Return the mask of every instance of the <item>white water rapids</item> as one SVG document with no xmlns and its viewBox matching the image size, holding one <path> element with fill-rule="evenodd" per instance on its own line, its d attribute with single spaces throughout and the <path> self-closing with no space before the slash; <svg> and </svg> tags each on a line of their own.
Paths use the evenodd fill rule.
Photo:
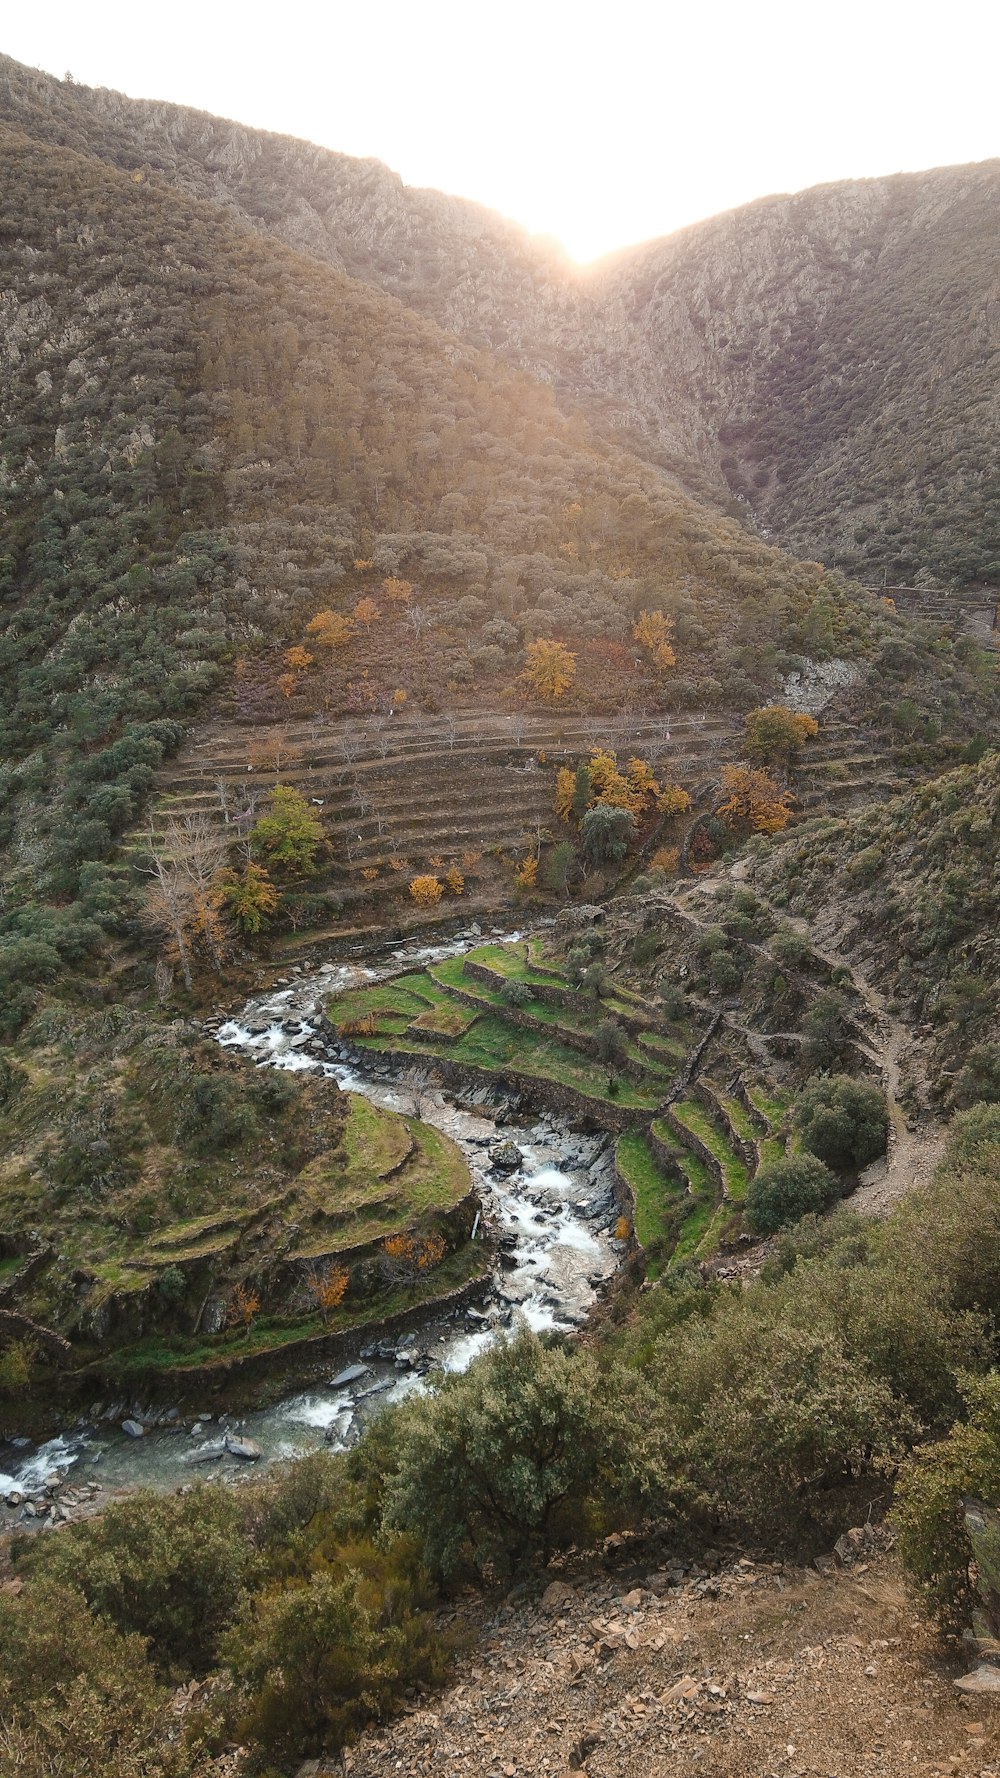
<svg viewBox="0 0 1000 1778">
<path fill-rule="evenodd" d="M 365 1348 L 357 1366 L 331 1365 L 329 1379 L 243 1415 L 156 1428 L 134 1441 L 117 1426 L 84 1424 L 40 1447 L 0 1447 L 0 1497 L 16 1487 L 28 1494 L 71 1469 L 108 1487 L 172 1486 L 246 1467 L 222 1448 L 226 1431 L 255 1441 L 267 1462 L 291 1458 L 323 1445 L 343 1449 L 372 1409 L 423 1387 L 435 1370 L 460 1371 L 507 1327 L 522 1319 L 535 1330 L 567 1330 L 585 1321 L 600 1284 L 619 1263 L 611 1232 L 617 1213 L 611 1200 L 611 1164 L 606 1139 L 571 1134 L 547 1118 L 497 1128 L 488 1108 L 458 1109 L 440 1090 L 421 1090 L 419 1115 L 454 1139 L 465 1152 L 486 1217 L 499 1236 L 502 1252 L 492 1291 L 479 1309 L 459 1310 L 444 1319 L 429 1306 L 427 1322 L 413 1333 Z M 384 963 L 367 965 L 326 964 L 248 1002 L 241 1015 L 218 1026 L 216 1040 L 262 1066 L 317 1071 L 388 1109 L 413 1112 L 412 1088 L 373 1061 L 372 1071 L 350 1064 L 320 1039 L 319 1026 L 327 1001 L 340 990 L 377 981 L 481 945 L 481 933 L 470 932 L 447 944 L 394 950 Z M 515 1142 L 522 1152 L 522 1167 L 509 1175 L 492 1171 L 487 1151 L 500 1135 Z M 346 1368 L 362 1373 L 335 1382 Z M 521 935 L 490 935 L 511 943 Z"/>
</svg>

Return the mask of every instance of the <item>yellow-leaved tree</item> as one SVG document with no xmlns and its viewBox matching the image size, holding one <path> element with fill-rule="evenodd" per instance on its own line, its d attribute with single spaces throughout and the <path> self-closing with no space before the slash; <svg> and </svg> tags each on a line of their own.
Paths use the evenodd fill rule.
<svg viewBox="0 0 1000 1778">
<path fill-rule="evenodd" d="M 423 874 L 412 879 L 409 884 L 409 893 L 417 907 L 430 908 L 439 903 L 444 893 L 443 883 L 435 876 L 430 874 Z"/>
<path fill-rule="evenodd" d="M 741 764 L 724 768 L 722 779 L 726 799 L 717 806 L 717 813 L 733 831 L 749 831 L 771 834 L 783 831 L 787 827 L 790 817 L 791 792 L 783 790 L 771 772 Z"/>
<path fill-rule="evenodd" d="M 318 646 L 331 649 L 339 648 L 347 644 L 353 632 L 353 624 L 347 617 L 330 609 L 326 609 L 316 614 L 306 626 L 307 634 L 313 637 Z"/>
<path fill-rule="evenodd" d="M 674 621 L 659 610 L 644 610 L 639 614 L 633 629 L 633 637 L 650 655 L 657 668 L 664 671 L 676 665 L 676 654 L 672 644 Z"/>
<path fill-rule="evenodd" d="M 532 690 L 547 701 L 556 701 L 566 693 L 574 682 L 576 671 L 576 658 L 565 645 L 555 640 L 538 639 L 529 645 L 526 655 L 525 677 Z"/>
</svg>

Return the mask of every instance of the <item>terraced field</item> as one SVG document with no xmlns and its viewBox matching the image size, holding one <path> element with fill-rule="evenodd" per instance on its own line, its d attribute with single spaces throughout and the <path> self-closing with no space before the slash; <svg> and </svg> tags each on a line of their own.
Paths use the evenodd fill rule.
<svg viewBox="0 0 1000 1778">
<path fill-rule="evenodd" d="M 198 815 L 237 834 L 244 831 L 275 781 L 292 784 L 315 806 L 331 846 L 331 863 L 325 874 L 345 917 L 399 893 L 409 875 L 457 863 L 472 886 L 498 859 L 523 857 L 559 826 L 553 811 L 554 769 L 601 745 L 645 756 L 666 778 L 689 786 L 710 781 L 738 748 L 733 725 L 713 717 L 639 717 L 633 720 L 467 713 L 451 716 L 394 716 L 360 722 L 289 722 L 265 738 L 232 724 L 215 727 L 192 740 L 159 774 L 152 824 L 163 832 L 171 822 Z"/>
<path fill-rule="evenodd" d="M 784 1100 L 770 1088 L 747 1086 L 745 1097 L 704 1076 L 683 1089 L 683 1068 L 703 1034 L 695 1021 L 666 1023 L 656 1005 L 611 977 L 598 1000 L 573 985 L 566 973 L 534 941 L 485 946 L 374 986 L 336 995 L 326 1009 L 332 1025 L 364 1052 L 411 1056 L 415 1063 L 456 1065 L 475 1079 L 492 1081 L 559 1107 L 559 1089 L 566 1089 L 561 1108 L 617 1133 L 616 1166 L 635 1204 L 634 1233 L 653 1277 L 668 1265 L 712 1259 L 722 1242 L 738 1232 L 748 1183 L 761 1162 L 783 1151 Z M 621 1018 L 620 1045 L 613 1061 L 600 1058 L 595 1031 L 617 1012 Z"/>
</svg>

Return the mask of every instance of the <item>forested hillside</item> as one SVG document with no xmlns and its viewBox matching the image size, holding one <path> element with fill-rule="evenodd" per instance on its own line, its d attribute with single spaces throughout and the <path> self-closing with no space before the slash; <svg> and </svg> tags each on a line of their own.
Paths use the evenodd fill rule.
<svg viewBox="0 0 1000 1778">
<path fill-rule="evenodd" d="M 266 714 L 290 695 L 305 664 L 316 663 L 319 707 L 361 710 L 393 693 L 435 699 L 480 680 L 498 691 L 518 675 L 525 639 L 565 636 L 617 664 L 608 697 L 636 672 L 654 699 L 660 670 L 631 634 L 640 611 L 654 607 L 675 625 L 682 669 L 670 682 L 669 700 L 757 702 L 800 648 L 865 648 L 883 618 L 812 564 L 798 564 L 700 507 L 667 478 L 606 443 L 540 385 L 464 347 L 382 295 L 270 240 L 254 237 L 172 188 L 6 131 L 3 227 L 4 793 L 8 931 L 41 938 L 23 908 L 40 891 L 61 908 L 45 925 L 45 944 L 83 948 L 122 900 L 108 877 L 116 840 L 135 821 L 155 765 L 209 690 L 245 672 Z M 361 643 L 374 630 L 389 637 L 383 670 L 344 646 L 355 629 Z M 332 622 L 309 653 L 307 625 L 324 611 Z M 298 646 L 288 684 L 280 685 L 284 652 Z M 43 975 L 52 959 L 32 952 Z"/>
<path fill-rule="evenodd" d="M 723 507 L 733 501 L 792 549 L 863 577 L 908 582 L 921 574 L 951 585 L 998 578 L 1000 549 L 995 520 L 999 417 L 997 407 L 997 163 L 842 184 L 766 199 L 579 272 L 554 249 L 473 203 L 404 187 L 386 168 L 177 107 L 53 80 L 6 60 L 0 62 L 0 115 L 36 136 L 97 156 L 140 179 L 164 180 L 227 209 L 235 222 L 278 237 L 374 286 L 465 339 L 539 375 L 654 463 L 670 465 L 692 489 Z"/>
</svg>

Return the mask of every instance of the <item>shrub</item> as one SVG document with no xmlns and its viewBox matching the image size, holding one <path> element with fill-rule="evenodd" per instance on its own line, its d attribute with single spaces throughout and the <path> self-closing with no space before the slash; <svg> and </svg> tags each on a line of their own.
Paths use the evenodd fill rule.
<svg viewBox="0 0 1000 1778">
<path fill-rule="evenodd" d="M 249 1602 L 226 1640 L 225 1655 L 245 1699 L 239 1731 L 258 1743 L 266 1753 L 285 1756 L 339 1751 L 352 1734 L 375 1714 L 383 1714 L 413 1682 L 436 1683 L 444 1677 L 450 1650 L 438 1627 L 421 1609 L 432 1601 L 412 1552 L 407 1565 L 396 1553 L 405 1543 L 398 1539 L 386 1554 L 370 1545 L 346 1552 L 346 1558 L 360 1557 L 368 1571 L 363 1573 L 339 1560 L 334 1572 L 320 1572 Z"/>
<path fill-rule="evenodd" d="M 49 1778 L 49 1774 L 100 1774 L 102 1778 L 184 1778 L 192 1769 L 176 1739 L 176 1718 L 171 1714 L 169 1694 L 156 1683 L 140 1636 L 122 1636 L 114 1627 L 91 1612 L 81 1592 L 43 1580 L 19 1595 L 0 1594 L 0 1770 L 28 1778 Z"/>
<path fill-rule="evenodd" d="M 1000 1376 L 994 1373 L 983 1378 L 964 1377 L 963 1391 L 970 1413 L 967 1423 L 958 1423 L 946 1439 L 913 1454 L 900 1473 L 895 1515 L 901 1557 L 945 1629 L 957 1634 L 968 1623 L 974 1601 L 970 1575 L 973 1553 L 962 1502 L 968 1497 L 994 1502 L 1000 1499 Z"/>
<path fill-rule="evenodd" d="M 468 1564 L 484 1572 L 508 1573 L 533 1551 L 547 1556 L 555 1546 L 578 1537 L 585 1519 L 588 1495 L 597 1479 L 605 1450 L 607 1430 L 594 1360 L 586 1353 L 547 1348 L 526 1331 L 496 1345 L 463 1374 L 447 1378 L 436 1394 L 408 1401 L 381 1418 L 375 1439 L 353 1453 L 360 1469 L 382 1492 L 385 1524 L 420 1537 L 431 1569 L 449 1577 Z"/>
<path fill-rule="evenodd" d="M 409 893 L 416 906 L 424 908 L 432 908 L 439 903 L 444 893 L 444 887 L 435 875 L 425 874 L 412 879 L 409 885 Z"/>
<path fill-rule="evenodd" d="M 840 1171 L 859 1170 L 886 1151 L 888 1136 L 888 1112 L 885 1094 L 877 1086 L 842 1075 L 817 1078 L 806 1086 L 795 1107 L 794 1120 L 807 1150 L 833 1169 Z"/>
<path fill-rule="evenodd" d="M 187 1496 L 163 1496 L 144 1490 L 109 1505 L 100 1518 L 67 1527 L 59 1538 L 41 1541 L 29 1551 L 30 1569 L 77 1590 L 124 1634 L 136 1633 L 151 1638 L 155 1660 L 166 1669 L 175 1663 L 201 1672 L 211 1664 L 220 1635 L 231 1620 L 255 1566 L 255 1553 L 242 1531 L 240 1502 L 227 1491 L 202 1485 Z"/>
<path fill-rule="evenodd" d="M 800 1154 L 782 1158 L 762 1167 L 750 1184 L 746 1198 L 746 1220 L 756 1232 L 765 1235 L 796 1222 L 803 1216 L 823 1210 L 839 1195 L 839 1185 L 834 1175 L 824 1163 L 811 1154 Z"/>
<path fill-rule="evenodd" d="M 529 984 L 515 980 L 506 981 L 501 990 L 501 998 L 506 1004 L 516 1007 L 523 1007 L 533 999 L 533 991 Z"/>
<path fill-rule="evenodd" d="M 605 1064 L 620 1061 L 626 1051 L 626 1038 L 621 1026 L 614 1019 L 605 1019 L 600 1022 L 596 1028 L 594 1035 L 596 1051 L 599 1060 Z"/>
</svg>

